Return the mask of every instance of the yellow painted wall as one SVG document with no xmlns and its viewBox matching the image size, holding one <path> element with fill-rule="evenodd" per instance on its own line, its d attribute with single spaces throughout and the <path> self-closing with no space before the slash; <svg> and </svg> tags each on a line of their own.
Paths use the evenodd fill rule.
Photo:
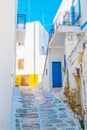
<svg viewBox="0 0 87 130">
<path fill-rule="evenodd" d="M 18 86 L 29 86 L 34 87 L 38 85 L 39 79 L 38 81 L 39 77 L 38 74 L 30 74 L 28 75 L 16 75 L 15 85 Z"/>
<path fill-rule="evenodd" d="M 15 84 L 17 86 L 21 86 L 21 75 L 16 75 Z"/>
<path fill-rule="evenodd" d="M 29 77 L 29 84 L 30 82 L 29 86 L 34 86 L 38 85 L 38 74 L 30 74 Z"/>
<path fill-rule="evenodd" d="M 80 86 L 80 77 L 75 76 L 75 82 L 77 86 Z"/>
</svg>

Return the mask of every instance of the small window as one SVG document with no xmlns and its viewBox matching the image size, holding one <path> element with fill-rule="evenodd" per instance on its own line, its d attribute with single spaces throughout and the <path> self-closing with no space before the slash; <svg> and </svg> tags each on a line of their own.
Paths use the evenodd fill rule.
<svg viewBox="0 0 87 130">
<path fill-rule="evenodd" d="M 19 70 L 24 69 L 24 59 L 19 59 L 18 62 L 18 68 Z"/>
<path fill-rule="evenodd" d="M 41 48 L 41 54 L 44 55 L 45 55 L 45 49 L 43 45 Z"/>
<path fill-rule="evenodd" d="M 24 46 L 24 42 L 20 42 L 19 41 L 18 46 Z"/>
</svg>

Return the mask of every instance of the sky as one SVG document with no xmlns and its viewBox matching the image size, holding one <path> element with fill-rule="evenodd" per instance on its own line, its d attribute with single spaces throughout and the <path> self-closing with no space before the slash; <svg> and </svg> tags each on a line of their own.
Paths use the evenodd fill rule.
<svg viewBox="0 0 87 130">
<path fill-rule="evenodd" d="M 18 13 L 21 14 L 26 14 L 27 22 L 38 21 L 40 21 L 44 27 L 45 27 L 47 31 L 49 31 L 51 26 L 53 22 L 54 17 L 62 1 L 63 0 L 42 0 L 44 1 L 38 0 L 18 0 Z"/>
</svg>

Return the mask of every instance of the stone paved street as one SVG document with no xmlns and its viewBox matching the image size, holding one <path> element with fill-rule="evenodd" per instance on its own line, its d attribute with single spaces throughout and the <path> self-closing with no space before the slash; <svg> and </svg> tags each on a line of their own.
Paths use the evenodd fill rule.
<svg viewBox="0 0 87 130">
<path fill-rule="evenodd" d="M 23 87 L 19 88 L 17 87 L 15 88 L 14 89 L 13 106 L 12 123 L 11 130 L 80 130 L 78 122 L 76 120 L 71 114 L 67 107 L 60 98 L 56 97 L 53 91 L 49 92 L 47 92 L 41 88 L 35 88 Z"/>
</svg>

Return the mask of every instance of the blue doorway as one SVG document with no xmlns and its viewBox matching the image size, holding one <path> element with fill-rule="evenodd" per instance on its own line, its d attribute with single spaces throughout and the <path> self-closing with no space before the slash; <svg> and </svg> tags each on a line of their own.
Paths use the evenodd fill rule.
<svg viewBox="0 0 87 130">
<path fill-rule="evenodd" d="M 52 83 L 53 88 L 63 87 L 62 86 L 62 79 L 61 66 L 61 62 L 52 62 L 52 81 L 53 85 Z"/>
</svg>

